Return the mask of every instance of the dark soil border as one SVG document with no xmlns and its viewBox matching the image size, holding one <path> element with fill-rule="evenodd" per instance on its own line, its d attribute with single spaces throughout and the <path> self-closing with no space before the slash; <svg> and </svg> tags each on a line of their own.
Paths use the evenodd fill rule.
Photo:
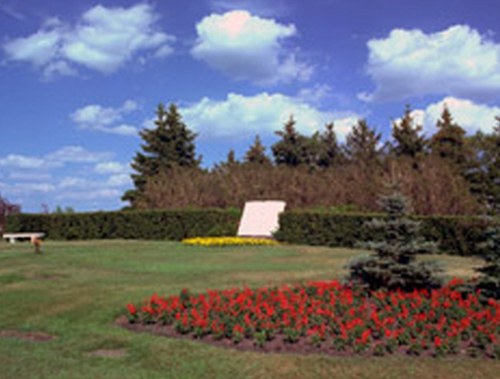
<svg viewBox="0 0 500 379">
<path fill-rule="evenodd" d="M 254 340 L 244 338 L 241 342 L 236 343 L 226 338 L 220 339 L 214 339 L 212 335 L 208 335 L 198 339 L 191 334 L 179 334 L 172 325 L 129 323 L 127 316 L 121 316 L 116 320 L 116 324 L 128 330 L 136 332 L 148 333 L 170 338 L 188 340 L 207 344 L 223 348 L 241 351 L 267 353 L 282 353 L 303 355 L 318 354 L 324 354 L 337 357 L 369 357 L 380 358 L 390 356 L 405 356 L 418 358 L 423 357 L 436 357 L 432 348 L 421 351 L 419 355 L 408 353 L 408 346 L 397 346 L 392 353 L 387 352 L 383 355 L 376 355 L 374 352 L 374 345 L 361 352 L 354 351 L 351 347 L 347 347 L 345 351 L 339 351 L 332 345 L 331 340 L 326 340 L 319 347 L 309 342 L 307 338 L 302 338 L 295 343 L 286 342 L 283 335 L 278 335 L 270 341 L 268 341 L 262 346 L 256 345 Z M 464 343 L 455 354 L 449 353 L 442 356 L 447 358 L 456 357 L 473 357 L 467 352 L 467 347 Z M 477 358 L 494 359 L 494 355 L 489 352 L 480 352 Z"/>
</svg>

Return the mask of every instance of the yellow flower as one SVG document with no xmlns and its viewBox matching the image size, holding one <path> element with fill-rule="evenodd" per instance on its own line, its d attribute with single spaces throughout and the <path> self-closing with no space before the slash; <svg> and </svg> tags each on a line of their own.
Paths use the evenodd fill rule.
<svg viewBox="0 0 500 379">
<path fill-rule="evenodd" d="M 192 238 L 189 238 L 182 241 L 183 244 L 197 246 L 246 246 L 244 245 L 259 246 L 261 245 L 266 246 L 273 246 L 278 245 L 277 241 L 271 239 L 261 238 L 239 237 L 196 237 Z"/>
</svg>

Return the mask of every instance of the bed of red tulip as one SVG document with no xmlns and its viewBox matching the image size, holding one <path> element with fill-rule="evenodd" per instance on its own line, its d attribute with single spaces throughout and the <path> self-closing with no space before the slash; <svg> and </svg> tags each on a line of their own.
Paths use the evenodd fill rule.
<svg viewBox="0 0 500 379">
<path fill-rule="evenodd" d="M 251 341 L 257 347 L 264 346 L 274 339 L 279 339 L 285 345 L 304 343 L 318 347 L 327 346 L 330 351 L 346 354 L 357 353 L 383 355 L 394 352 L 401 352 L 415 355 L 428 354 L 436 356 L 461 353 L 473 356 L 484 356 L 500 358 L 500 302 L 492 299 L 486 302 L 480 302 L 477 293 L 464 295 L 455 290 L 460 281 L 455 280 L 439 290 L 427 291 L 416 291 L 411 293 L 379 291 L 367 293 L 349 288 L 336 281 L 312 282 L 302 285 L 275 288 L 210 290 L 203 294 L 193 295 L 184 289 L 179 296 L 162 297 L 155 294 L 140 307 L 129 303 L 127 316 L 130 324 L 146 325 L 150 324 L 163 325 L 178 334 L 210 340 L 231 340 L 234 344 Z"/>
</svg>

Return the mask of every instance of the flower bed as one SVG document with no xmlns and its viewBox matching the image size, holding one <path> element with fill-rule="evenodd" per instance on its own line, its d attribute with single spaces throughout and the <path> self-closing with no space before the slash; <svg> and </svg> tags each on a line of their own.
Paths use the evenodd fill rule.
<svg viewBox="0 0 500 379">
<path fill-rule="evenodd" d="M 266 350 L 266 346 L 273 346 L 273 351 L 321 351 L 333 354 L 352 354 L 383 355 L 396 352 L 415 355 L 435 355 L 460 354 L 500 358 L 500 302 L 491 299 L 486 303 L 480 303 L 477 294 L 463 295 L 453 288 L 459 283 L 455 280 L 440 290 L 414 292 L 410 293 L 380 291 L 369 293 L 363 293 L 341 285 L 338 281 L 320 282 L 311 282 L 304 285 L 288 286 L 277 288 L 210 290 L 202 294 L 192 295 L 184 289 L 179 296 L 161 297 L 155 294 L 141 306 L 128 305 L 128 328 L 140 327 L 170 335 L 182 335 L 210 341 Z"/>
<path fill-rule="evenodd" d="M 275 240 L 262 238 L 232 237 L 196 237 L 194 238 L 183 239 L 182 243 L 187 245 L 202 246 L 246 246 L 246 245 L 253 246 L 261 245 L 266 246 L 273 246 L 279 244 Z"/>
</svg>

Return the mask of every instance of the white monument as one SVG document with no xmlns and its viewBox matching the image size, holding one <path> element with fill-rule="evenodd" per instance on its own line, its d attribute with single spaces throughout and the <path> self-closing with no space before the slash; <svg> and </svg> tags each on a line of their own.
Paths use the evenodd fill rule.
<svg viewBox="0 0 500 379">
<path fill-rule="evenodd" d="M 243 213 L 240 221 L 237 235 L 241 237 L 262 237 L 271 238 L 273 232 L 277 231 L 279 227 L 279 214 L 284 211 L 286 204 L 284 201 L 250 201 L 245 203 Z"/>
</svg>

